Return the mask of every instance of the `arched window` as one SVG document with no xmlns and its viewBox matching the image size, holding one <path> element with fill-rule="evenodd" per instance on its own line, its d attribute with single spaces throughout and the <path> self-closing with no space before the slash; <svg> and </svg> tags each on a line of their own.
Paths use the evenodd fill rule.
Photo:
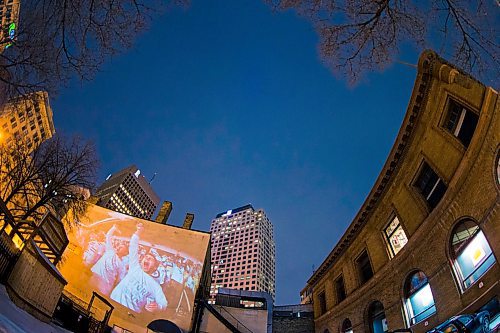
<svg viewBox="0 0 500 333">
<path fill-rule="evenodd" d="M 342 324 L 341 332 L 344 333 L 353 333 L 351 321 L 349 319 L 345 319 Z"/>
<path fill-rule="evenodd" d="M 387 332 L 388 330 L 387 322 L 384 309 L 382 303 L 378 301 L 373 301 L 370 305 L 368 309 L 368 319 L 371 333 L 380 333 Z"/>
<path fill-rule="evenodd" d="M 404 290 L 405 303 L 410 325 L 413 325 L 427 318 L 436 312 L 436 309 L 431 289 L 426 276 L 422 271 L 416 271 L 410 274 L 405 283 Z"/>
<path fill-rule="evenodd" d="M 495 258 L 483 232 L 475 222 L 469 219 L 459 222 L 453 229 L 451 240 L 451 248 L 450 252 L 458 279 L 462 282 L 463 289 L 467 289 L 485 273 L 496 262 Z"/>
</svg>

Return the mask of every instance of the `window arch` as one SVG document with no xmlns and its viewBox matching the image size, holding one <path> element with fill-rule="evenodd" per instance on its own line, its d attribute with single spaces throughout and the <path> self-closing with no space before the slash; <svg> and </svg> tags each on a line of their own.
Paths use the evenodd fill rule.
<svg viewBox="0 0 500 333">
<path fill-rule="evenodd" d="M 450 244 L 450 253 L 456 275 L 460 281 L 464 290 L 468 288 L 478 280 L 496 261 L 490 246 L 483 232 L 475 221 L 468 219 L 464 219 L 455 225 L 453 229 Z"/>
<path fill-rule="evenodd" d="M 413 271 L 406 279 L 404 287 L 404 301 L 410 325 L 416 324 L 432 315 L 436 312 L 435 302 L 434 301 L 432 292 L 426 275 L 421 271 Z"/>
<path fill-rule="evenodd" d="M 351 321 L 347 318 L 343 321 L 342 325 L 341 330 L 342 333 L 353 333 L 352 326 L 352 325 Z"/>
<path fill-rule="evenodd" d="M 387 322 L 383 305 L 380 301 L 374 301 L 369 305 L 368 310 L 368 318 L 370 330 L 371 333 L 380 333 L 387 332 L 388 330 Z"/>
</svg>

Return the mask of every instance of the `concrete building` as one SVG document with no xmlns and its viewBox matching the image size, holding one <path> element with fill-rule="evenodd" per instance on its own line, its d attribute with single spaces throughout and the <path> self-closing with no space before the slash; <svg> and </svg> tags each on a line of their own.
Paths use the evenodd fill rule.
<svg viewBox="0 0 500 333">
<path fill-rule="evenodd" d="M 51 138 L 55 133 L 55 129 L 53 121 L 53 115 L 47 92 L 36 92 L 25 96 L 12 99 L 6 104 L 5 104 L 0 112 L 0 144 L 4 144 L 9 145 L 15 137 L 25 140 L 26 144 L 30 150 L 35 147 L 45 140 Z"/>
<path fill-rule="evenodd" d="M 151 186 L 135 165 L 132 165 L 114 174 L 109 175 L 101 186 L 96 190 L 95 197 L 98 197 L 97 205 L 130 215 L 145 219 L 151 219 L 160 201 L 160 199 Z"/>
<path fill-rule="evenodd" d="M 470 314 L 487 307 L 492 321 L 498 314 L 498 296 L 500 289 L 500 267 L 497 261 L 500 254 L 500 118 L 498 94 L 493 88 L 487 87 L 440 58 L 433 51 L 424 51 L 419 60 L 417 76 L 405 118 L 389 156 L 375 184 L 358 213 L 342 237 L 308 281 L 303 291 L 303 299 L 309 297 L 305 293 L 312 291 L 316 332 L 381 332 L 410 327 L 416 333 L 425 332 L 456 314 Z"/>
<path fill-rule="evenodd" d="M 213 302 L 219 288 L 224 288 L 253 291 L 260 291 L 269 293 L 274 300 L 275 294 L 275 246 L 272 224 L 262 209 L 256 210 L 250 204 L 217 215 L 212 221 L 210 231 L 212 235 L 211 242 L 212 281 L 210 293 Z"/>
</svg>

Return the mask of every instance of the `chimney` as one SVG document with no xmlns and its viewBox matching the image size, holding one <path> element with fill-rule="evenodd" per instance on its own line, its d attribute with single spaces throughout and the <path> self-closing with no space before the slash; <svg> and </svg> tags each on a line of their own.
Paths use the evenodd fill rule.
<svg viewBox="0 0 500 333">
<path fill-rule="evenodd" d="M 172 202 L 168 201 L 164 201 L 157 216 L 155 220 L 157 223 L 166 224 L 167 224 L 167 221 L 172 210 Z"/>
<path fill-rule="evenodd" d="M 190 213 L 187 213 L 182 226 L 185 229 L 191 229 L 192 223 L 193 225 L 194 218 L 194 214 Z"/>
</svg>

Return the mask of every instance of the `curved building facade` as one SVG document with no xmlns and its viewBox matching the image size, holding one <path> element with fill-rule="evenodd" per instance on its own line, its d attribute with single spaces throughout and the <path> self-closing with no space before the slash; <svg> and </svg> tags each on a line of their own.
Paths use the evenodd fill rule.
<svg viewBox="0 0 500 333">
<path fill-rule="evenodd" d="M 316 332 L 382 332 L 409 327 L 415 332 L 424 332 L 457 314 L 474 313 L 488 304 L 493 317 L 498 305 L 500 267 L 498 261 L 500 253 L 500 167 L 499 163 L 500 131 L 498 94 L 493 88 L 487 87 L 440 58 L 433 51 L 424 51 L 419 60 L 417 76 L 405 118 L 389 156 L 375 184 L 361 208 L 342 237 L 307 283 L 303 291 L 313 300 Z"/>
</svg>

